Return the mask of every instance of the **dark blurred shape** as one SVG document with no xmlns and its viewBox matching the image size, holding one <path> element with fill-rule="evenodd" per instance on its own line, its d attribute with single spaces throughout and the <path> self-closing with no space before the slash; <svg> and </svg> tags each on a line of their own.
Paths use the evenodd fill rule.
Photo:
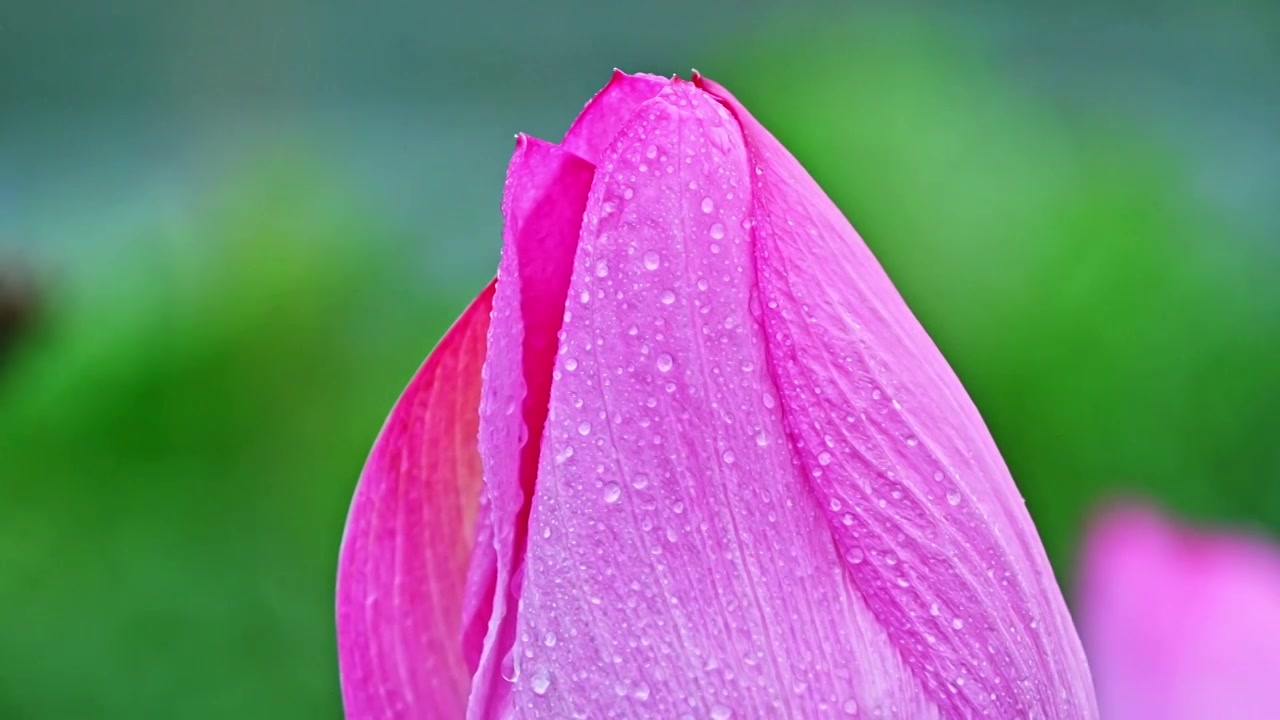
<svg viewBox="0 0 1280 720">
<path fill-rule="evenodd" d="M 35 283 L 29 272 L 16 263 L 0 263 L 0 372 L 6 368 L 21 337 L 32 328 L 38 316 L 38 299 Z"/>
</svg>

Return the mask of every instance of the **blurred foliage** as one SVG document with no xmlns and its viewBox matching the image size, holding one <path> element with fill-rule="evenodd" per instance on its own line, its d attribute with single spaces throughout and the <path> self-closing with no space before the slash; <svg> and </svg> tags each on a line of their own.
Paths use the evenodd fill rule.
<svg viewBox="0 0 1280 720">
<path fill-rule="evenodd" d="M 1142 130 L 1110 118 L 1056 114 L 1050 100 L 1017 92 L 979 53 L 909 21 L 889 21 L 830 31 L 762 40 L 748 62 L 726 66 L 723 79 L 807 166 L 864 236 L 974 396 L 1025 496 L 1061 578 L 1069 582 L 1073 554 L 1088 511 L 1105 498 L 1129 494 L 1156 500 L 1187 515 L 1227 519 L 1280 531 L 1280 413 L 1280 255 L 1248 238 L 1226 236 L 1226 223 L 1201 200 L 1174 152 L 1148 142 Z"/>
<path fill-rule="evenodd" d="M 332 628 L 334 566 L 346 506 L 363 458 L 396 394 L 467 298 L 425 287 L 417 252 L 493 257 L 497 239 L 443 237 L 449 218 L 429 219 L 437 237 L 410 237 L 352 197 L 353 172 L 313 164 L 318 151 L 260 161 L 217 183 L 222 190 L 100 258 L 106 269 L 42 293 L 41 324 L 0 377 L 0 718 L 319 718 L 340 716 Z M 1138 492 L 1188 514 L 1259 523 L 1280 532 L 1280 415 L 1280 290 L 1275 253 L 1254 238 L 1235 237 L 1197 193 L 1174 152 L 1114 118 L 1068 115 L 1052 103 L 1052 88 L 1019 88 L 969 47 L 906 22 L 833 17 L 824 32 L 771 27 L 769 35 L 738 40 L 700 67 L 730 87 L 807 165 L 860 229 L 973 393 L 1022 487 L 1058 569 L 1067 572 L 1086 512 L 1106 495 Z M 462 151 L 431 172 L 450 179 L 501 168 L 461 167 Z M 519 100 L 542 120 L 577 108 L 537 106 L 531 90 Z"/>
<path fill-rule="evenodd" d="M 44 331 L 17 361 L 0 389 L 0 568 L 0 717 L 311 718 L 340 716 L 331 624 L 334 565 L 347 501 L 367 448 L 397 393 L 461 302 L 441 304 L 415 288 L 412 272 L 396 269 L 389 249 L 397 243 L 374 217 L 351 208 L 338 184 L 298 162 L 280 162 L 227 183 L 236 190 L 190 218 L 190 224 L 156 230 L 162 237 L 139 239 L 139 255 L 118 263 L 125 271 L 110 283 L 62 300 Z"/>
</svg>

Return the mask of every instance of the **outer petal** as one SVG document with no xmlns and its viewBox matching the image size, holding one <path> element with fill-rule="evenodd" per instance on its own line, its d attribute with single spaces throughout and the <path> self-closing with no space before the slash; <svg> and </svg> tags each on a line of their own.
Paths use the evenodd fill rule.
<svg viewBox="0 0 1280 720">
<path fill-rule="evenodd" d="M 573 272 L 535 492 L 516 644 L 514 713 L 516 717 L 760 718 L 862 713 L 927 720 L 938 713 L 846 576 L 828 528 L 791 451 L 765 363 L 763 328 L 751 312 L 754 278 L 749 238 L 743 226 L 750 202 L 746 149 L 729 112 L 688 83 L 677 83 L 641 106 L 603 156 L 593 184 Z"/>
<path fill-rule="evenodd" d="M 559 327 L 563 316 L 568 277 L 593 168 L 588 162 L 545 142 L 520 135 L 510 166 L 504 202 L 504 246 L 495 300 L 481 407 L 480 442 L 486 481 L 485 493 L 492 514 L 497 576 L 484 652 L 480 659 L 469 714 L 477 718 L 496 716 L 505 702 L 509 684 L 505 679 L 514 629 L 514 616 L 527 530 L 528 499 L 532 494 Z"/>
<path fill-rule="evenodd" d="M 751 164 L 750 210 L 769 364 L 798 457 L 845 562 L 844 569 L 926 693 L 950 717 L 1094 717 L 1096 709 L 1084 654 L 1029 515 L 983 422 L 963 388 L 862 240 L 798 162 L 725 89 L 698 77 L 699 84 L 722 101 L 740 122 Z"/>
<path fill-rule="evenodd" d="M 1082 629 L 1096 674 L 1100 705 L 1106 717 L 1128 720 L 1182 720 L 1280 718 L 1280 550 L 1250 538 L 1222 535 L 1202 535 L 1175 527 L 1151 511 L 1121 510 L 1105 514 L 1091 530 L 1083 560 L 1081 607 Z"/>
<path fill-rule="evenodd" d="M 393 409 L 369 456 L 353 500 L 340 553 L 337 598 L 338 649 L 347 719 L 373 719 L 462 718 L 470 680 L 460 641 L 466 576 L 481 481 L 476 439 L 481 375 L 493 288 L 492 284 L 478 296 L 423 364 Z"/>
</svg>

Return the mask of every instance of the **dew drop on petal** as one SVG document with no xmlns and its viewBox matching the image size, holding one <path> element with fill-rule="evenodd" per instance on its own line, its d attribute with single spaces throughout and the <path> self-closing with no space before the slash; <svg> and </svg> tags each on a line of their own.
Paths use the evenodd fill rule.
<svg viewBox="0 0 1280 720">
<path fill-rule="evenodd" d="M 551 678 L 549 670 L 545 667 L 538 667 L 532 674 L 530 678 L 530 686 L 534 693 L 541 696 L 547 693 L 551 684 Z"/>
<path fill-rule="evenodd" d="M 959 505 L 962 499 L 960 494 L 956 491 L 952 491 L 947 493 L 946 497 L 947 501 L 950 505 L 955 506 Z"/>
<path fill-rule="evenodd" d="M 714 223 L 710 229 L 710 236 L 714 239 L 718 240 L 723 238 L 725 234 L 725 227 L 720 223 Z"/>
<path fill-rule="evenodd" d="M 675 294 L 672 290 L 668 289 L 662 292 L 660 296 L 661 302 L 666 305 L 670 305 L 674 303 L 676 298 Z"/>
<path fill-rule="evenodd" d="M 719 704 L 714 704 L 710 710 L 710 716 L 711 720 L 729 720 L 732 716 L 732 711 L 726 706 Z"/>
<path fill-rule="evenodd" d="M 847 715 L 852 716 L 858 714 L 858 703 L 853 699 L 846 699 L 841 707 L 843 712 Z"/>
<path fill-rule="evenodd" d="M 609 482 L 604 486 L 604 501 L 611 504 L 616 502 L 620 499 L 622 492 L 621 487 L 616 483 Z"/>
<path fill-rule="evenodd" d="M 674 362 L 672 356 L 667 353 L 662 353 L 657 357 L 656 364 L 659 371 L 664 373 L 668 372 L 672 369 Z"/>
<path fill-rule="evenodd" d="M 645 253 L 643 257 L 643 263 L 646 269 L 651 270 L 657 270 L 660 265 L 660 257 L 658 252 L 651 250 Z"/>
<path fill-rule="evenodd" d="M 705 197 L 701 203 L 701 210 L 705 213 L 711 213 L 714 208 L 714 201 L 709 197 Z"/>
</svg>

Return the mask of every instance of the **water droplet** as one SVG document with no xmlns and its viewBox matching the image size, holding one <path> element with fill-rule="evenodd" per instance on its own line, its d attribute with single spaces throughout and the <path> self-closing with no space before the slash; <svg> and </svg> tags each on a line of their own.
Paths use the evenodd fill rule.
<svg viewBox="0 0 1280 720">
<path fill-rule="evenodd" d="M 845 514 L 842 518 L 842 524 L 846 526 L 850 526 L 854 524 L 855 520 L 854 516 L 851 514 Z"/>
<path fill-rule="evenodd" d="M 842 506 L 842 502 L 836 497 L 832 497 L 829 502 L 829 506 L 832 511 L 837 511 L 841 510 Z"/>
<path fill-rule="evenodd" d="M 646 150 L 645 154 L 647 158 L 652 159 L 657 156 L 657 150 L 656 146 L 651 144 Z"/>
<path fill-rule="evenodd" d="M 704 278 L 699 278 L 697 282 L 697 286 L 700 291 L 704 291 L 708 290 L 709 286 L 708 281 Z"/>
<path fill-rule="evenodd" d="M 584 288 L 580 295 L 580 302 L 584 304 L 588 303 L 591 298 L 590 292 Z"/>
<path fill-rule="evenodd" d="M 630 200 L 634 195 L 634 190 L 630 187 L 626 187 L 623 191 L 623 195 L 624 199 Z"/>
<path fill-rule="evenodd" d="M 944 478 L 944 474 L 940 471 L 935 471 L 933 474 L 933 479 L 936 481 L 942 481 Z"/>
<path fill-rule="evenodd" d="M 953 628 L 957 630 L 962 629 L 964 625 L 964 621 L 959 618 L 954 618 L 951 624 Z"/>
<path fill-rule="evenodd" d="M 932 603 L 929 610 L 931 616 L 935 616 L 936 617 L 940 615 L 940 606 L 936 603 Z"/>
<path fill-rule="evenodd" d="M 636 700 L 645 701 L 650 697 L 651 692 L 649 686 L 643 682 L 640 682 L 633 690 L 632 695 Z"/>
<path fill-rule="evenodd" d="M 909 586 L 909 583 L 906 578 L 902 577 L 897 577 L 896 581 L 899 586 L 905 588 Z"/>
<path fill-rule="evenodd" d="M 591 433 L 591 426 L 589 422 L 584 421 L 578 425 L 577 429 L 579 434 L 585 436 Z"/>
<path fill-rule="evenodd" d="M 852 564 L 858 564 L 862 563 L 865 557 L 865 553 L 861 548 L 855 547 L 847 551 L 845 555 L 845 559 Z"/>
<path fill-rule="evenodd" d="M 768 393 L 763 394 L 763 403 L 765 407 L 771 409 L 775 407 L 776 401 L 774 397 Z"/>
<path fill-rule="evenodd" d="M 962 498 L 959 492 L 955 491 L 951 491 L 946 494 L 946 498 L 948 503 L 953 506 L 957 506 L 961 502 Z"/>
<path fill-rule="evenodd" d="M 543 644 L 547 647 L 552 647 L 556 645 L 558 639 L 556 633 L 549 631 L 545 633 L 543 640 Z"/>
<path fill-rule="evenodd" d="M 596 263 L 595 273 L 597 277 L 606 277 L 609 273 L 607 260 L 601 260 Z"/>
<path fill-rule="evenodd" d="M 715 243 L 711 243 L 709 247 L 712 254 L 719 254 L 721 250 L 720 244 Z"/>
<path fill-rule="evenodd" d="M 906 439 L 906 443 L 908 446 L 915 447 L 918 443 L 918 439 L 913 436 L 908 436 Z"/>
<path fill-rule="evenodd" d="M 832 461 L 832 457 L 830 453 L 823 451 L 818 456 L 818 460 L 819 464 L 825 466 L 829 465 Z"/>
<path fill-rule="evenodd" d="M 620 499 L 622 492 L 621 487 L 616 483 L 609 482 L 604 487 L 604 501 L 611 504 L 616 502 Z"/>
<path fill-rule="evenodd" d="M 642 473 L 640 473 L 633 476 L 632 481 L 633 488 L 642 489 L 648 485 L 649 479 L 647 475 Z"/>
<path fill-rule="evenodd" d="M 657 357 L 656 364 L 659 371 L 664 373 L 668 372 L 672 369 L 674 362 L 672 356 L 667 353 L 662 353 Z"/>
<path fill-rule="evenodd" d="M 722 460 L 727 464 L 732 464 L 735 460 L 735 455 L 733 451 L 727 448 L 722 454 Z"/>
<path fill-rule="evenodd" d="M 578 361 L 574 358 L 566 358 L 564 365 L 567 370 L 572 372 L 576 370 L 578 366 Z"/>
<path fill-rule="evenodd" d="M 551 684 L 551 678 L 549 670 L 544 667 L 539 667 L 531 674 L 530 681 L 530 686 L 534 693 L 540 696 L 547 693 Z"/>
<path fill-rule="evenodd" d="M 649 270 L 657 270 L 660 265 L 660 257 L 658 252 L 650 250 L 643 255 L 643 265 Z"/>
<path fill-rule="evenodd" d="M 705 213 L 711 213 L 714 208 L 714 201 L 709 197 L 705 197 L 701 203 L 701 210 Z"/>
<path fill-rule="evenodd" d="M 757 433 L 755 440 L 758 446 L 764 446 L 768 444 L 768 438 L 765 432 L 762 430 Z"/>
<path fill-rule="evenodd" d="M 720 223 L 714 223 L 710 229 L 710 236 L 714 239 L 718 240 L 723 238 L 725 234 L 725 227 Z"/>
<path fill-rule="evenodd" d="M 676 298 L 675 294 L 672 290 L 668 289 L 662 292 L 660 296 L 661 302 L 666 305 L 670 305 L 674 303 Z"/>
<path fill-rule="evenodd" d="M 732 712 L 727 706 L 716 704 L 710 708 L 710 716 L 712 720 L 729 720 L 732 716 Z"/>
<path fill-rule="evenodd" d="M 852 699 L 847 699 L 841 706 L 843 712 L 847 715 L 856 715 L 858 712 L 858 703 Z"/>
<path fill-rule="evenodd" d="M 567 446 L 562 450 L 556 454 L 554 459 L 556 464 L 562 464 L 574 455 L 574 448 L 571 446 Z"/>
</svg>

